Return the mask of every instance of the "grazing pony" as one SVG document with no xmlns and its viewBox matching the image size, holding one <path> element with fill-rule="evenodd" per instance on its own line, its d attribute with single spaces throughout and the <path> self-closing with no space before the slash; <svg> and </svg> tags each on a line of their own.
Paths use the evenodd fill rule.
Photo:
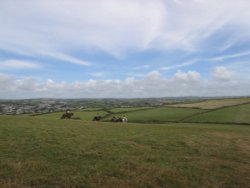
<svg viewBox="0 0 250 188">
<path fill-rule="evenodd" d="M 113 118 L 109 121 L 114 122 L 126 122 L 129 120 L 125 117 L 121 118 L 122 117 L 111 117 Z"/>
<path fill-rule="evenodd" d="M 93 121 L 99 121 L 103 118 L 100 116 L 95 116 L 93 119 Z"/>
<path fill-rule="evenodd" d="M 61 119 L 71 119 L 71 118 L 74 114 L 69 111 L 65 111 L 67 112 L 65 113 L 61 116 Z"/>
<path fill-rule="evenodd" d="M 118 122 L 118 119 L 120 118 L 118 118 L 114 116 L 115 117 L 112 117 L 110 121 L 113 122 Z"/>
<path fill-rule="evenodd" d="M 122 119 L 122 122 L 127 123 L 128 122 L 128 118 L 124 116 Z"/>
</svg>

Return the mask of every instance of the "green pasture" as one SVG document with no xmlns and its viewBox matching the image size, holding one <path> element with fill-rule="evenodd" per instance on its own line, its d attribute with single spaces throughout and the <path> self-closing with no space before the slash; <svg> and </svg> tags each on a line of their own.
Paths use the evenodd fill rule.
<svg viewBox="0 0 250 188">
<path fill-rule="evenodd" d="M 44 188 L 75 187 L 87 187 L 91 188 L 98 187 L 116 188 L 139 187 L 177 187 L 190 187 L 194 188 L 209 187 L 231 188 L 240 187 L 249 187 L 250 183 L 249 173 L 250 169 L 250 136 L 250 127 L 238 125 L 188 124 L 181 123 L 157 124 L 134 124 L 110 123 L 69 120 L 59 120 L 51 118 L 42 118 L 18 116 L 0 116 L 0 187 L 7 188 L 25 188 L 29 187 Z"/>
<path fill-rule="evenodd" d="M 188 108 L 192 108 L 209 109 L 215 109 L 229 106 L 233 106 L 243 104 L 250 103 L 250 99 L 249 97 L 247 98 L 235 98 L 215 99 L 211 99 L 199 102 L 184 103 L 168 105 L 167 106 L 181 107 Z"/>
<path fill-rule="evenodd" d="M 206 113 L 200 114 L 187 119 L 184 121 L 192 122 L 196 122 L 223 123 L 246 123 L 250 124 L 250 104 L 245 104 L 243 105 L 233 106 L 219 109 L 217 110 L 210 111 Z"/>
<path fill-rule="evenodd" d="M 137 111 L 148 109 L 153 108 L 151 107 L 126 107 L 122 108 L 114 108 L 110 110 L 112 113 L 120 113 L 124 112 Z"/>
<path fill-rule="evenodd" d="M 163 107 L 159 108 L 145 109 L 138 111 L 125 112 L 121 114 L 117 114 L 120 116 L 124 116 L 128 117 L 129 122 L 139 122 L 143 123 L 148 122 L 159 122 L 157 123 L 166 122 L 172 122 L 179 121 L 184 118 L 190 116 L 194 114 L 200 113 L 205 111 L 207 110 L 197 109 L 175 108 L 176 107 L 174 107 Z M 113 114 L 114 116 L 116 115 L 114 114 Z"/>
<path fill-rule="evenodd" d="M 104 109 L 102 108 L 97 108 L 91 107 L 93 108 L 85 108 L 81 110 L 83 111 L 100 111 Z"/>
</svg>

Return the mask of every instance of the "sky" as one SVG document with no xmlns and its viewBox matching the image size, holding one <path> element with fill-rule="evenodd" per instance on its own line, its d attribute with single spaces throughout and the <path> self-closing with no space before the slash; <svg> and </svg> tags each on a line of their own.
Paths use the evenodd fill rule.
<svg viewBox="0 0 250 188">
<path fill-rule="evenodd" d="M 205 96 L 211 97 L 218 96 L 250 96 L 250 0 L 244 0 L 41 0 L 0 0 L 0 99 L 47 98 L 135 98 L 158 97 Z"/>
</svg>

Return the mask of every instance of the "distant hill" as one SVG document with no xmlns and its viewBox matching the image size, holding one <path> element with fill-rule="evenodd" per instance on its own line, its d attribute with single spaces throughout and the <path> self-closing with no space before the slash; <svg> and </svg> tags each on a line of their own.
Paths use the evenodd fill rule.
<svg viewBox="0 0 250 188">
<path fill-rule="evenodd" d="M 250 102 L 250 98 L 244 97 L 233 98 L 233 97 L 228 98 L 216 97 L 209 98 L 207 97 L 166 97 L 164 98 L 134 98 L 130 99 L 122 98 L 113 98 L 93 99 L 89 98 L 81 99 L 57 99 L 49 98 L 31 99 L 9 100 L 0 100 L 0 114 L 31 114 L 40 113 L 59 112 L 67 110 L 65 109 L 77 110 L 93 108 L 97 108 L 108 109 L 117 108 L 145 107 L 156 107 L 170 105 L 177 107 L 191 107 L 209 109 L 212 104 L 218 105 L 221 100 L 223 105 L 227 102 L 229 105 L 237 103 L 241 103 Z"/>
</svg>

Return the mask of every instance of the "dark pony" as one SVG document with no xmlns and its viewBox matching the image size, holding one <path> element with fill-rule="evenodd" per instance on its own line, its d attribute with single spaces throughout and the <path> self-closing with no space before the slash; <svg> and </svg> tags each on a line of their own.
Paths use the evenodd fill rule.
<svg viewBox="0 0 250 188">
<path fill-rule="evenodd" d="M 116 118 L 118 117 L 112 117 L 111 122 L 123 122 L 122 118 L 120 117 Z"/>
<path fill-rule="evenodd" d="M 93 119 L 93 121 L 99 121 L 103 118 L 100 116 L 95 116 Z"/>
<path fill-rule="evenodd" d="M 71 119 L 71 117 L 75 114 L 68 112 L 64 113 L 61 117 L 61 119 Z"/>
</svg>

